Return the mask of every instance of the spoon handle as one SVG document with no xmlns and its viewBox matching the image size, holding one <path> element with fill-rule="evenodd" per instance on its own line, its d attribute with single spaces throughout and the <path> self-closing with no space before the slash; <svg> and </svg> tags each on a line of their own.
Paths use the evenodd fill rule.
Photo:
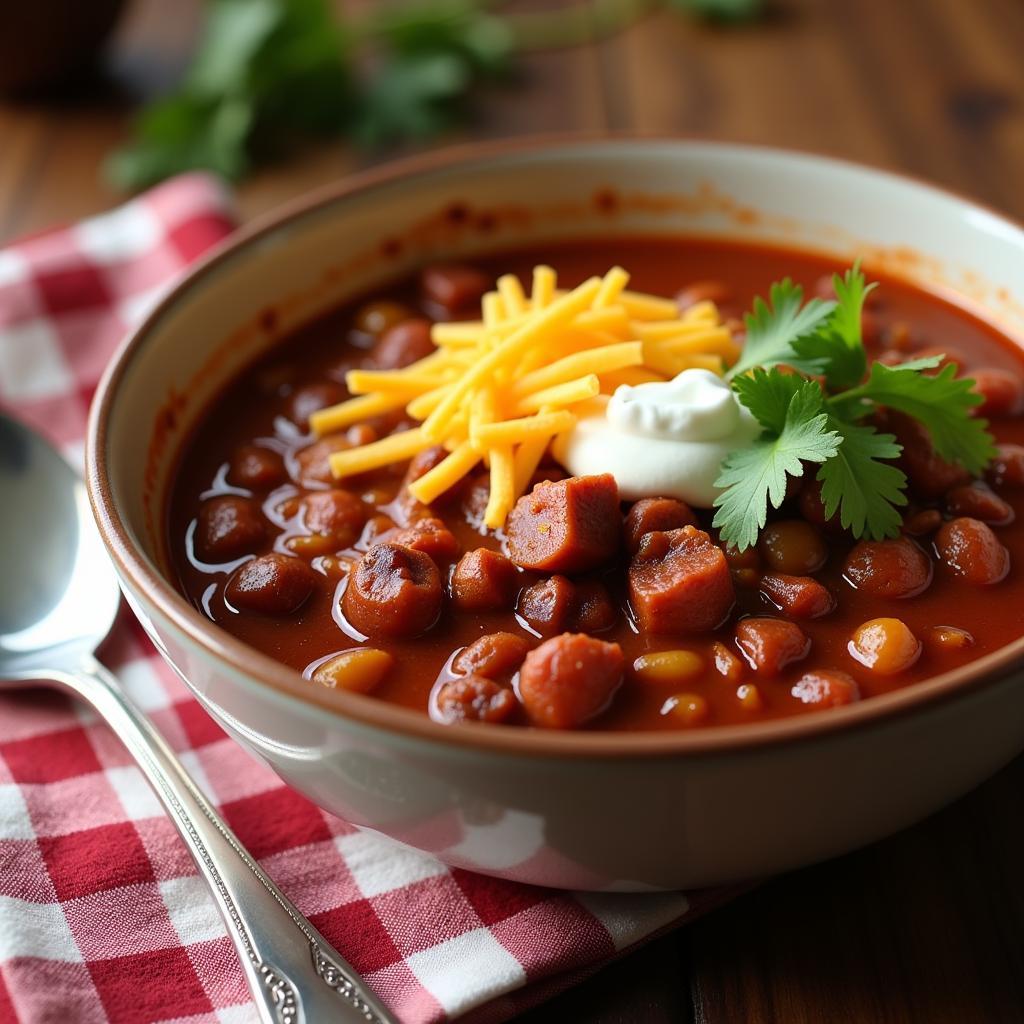
<svg viewBox="0 0 1024 1024">
<path fill-rule="evenodd" d="M 323 937 L 270 880 L 196 786 L 161 735 L 125 693 L 111 673 L 91 655 L 85 657 L 75 673 L 51 672 L 44 677 L 86 700 L 106 720 L 131 753 L 174 822 L 217 901 L 264 1024 L 317 1024 L 327 1021 L 349 1024 L 397 1024 L 347 962 L 337 955 Z"/>
</svg>

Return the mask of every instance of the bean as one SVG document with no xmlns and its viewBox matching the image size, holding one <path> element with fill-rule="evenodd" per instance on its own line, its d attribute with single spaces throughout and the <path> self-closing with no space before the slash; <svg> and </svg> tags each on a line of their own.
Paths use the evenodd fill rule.
<svg viewBox="0 0 1024 1024">
<path fill-rule="evenodd" d="M 710 715 L 710 709 L 707 701 L 702 695 L 691 693 L 682 693 L 668 698 L 661 707 L 661 715 L 670 717 L 683 727 L 696 727 L 706 723 Z"/>
<path fill-rule="evenodd" d="M 375 648 L 356 648 L 340 652 L 322 663 L 312 672 L 311 680 L 327 687 L 365 694 L 369 693 L 378 687 L 393 666 L 395 660 L 391 654 Z"/>
<path fill-rule="evenodd" d="M 701 675 L 704 667 L 703 660 L 698 654 L 688 650 L 665 650 L 663 651 L 649 652 L 639 656 L 633 663 L 633 671 L 642 681 L 650 683 L 679 683 Z"/>
<path fill-rule="evenodd" d="M 828 556 L 828 549 L 821 537 L 810 524 L 802 520 L 785 520 L 768 525 L 762 532 L 759 544 L 761 555 L 772 570 L 789 575 L 800 576 L 815 572 L 823 566 Z"/>
<path fill-rule="evenodd" d="M 897 674 L 910 668 L 919 658 L 922 645 L 903 621 L 897 618 L 881 617 L 864 622 L 855 631 L 848 645 L 849 654 L 862 665 L 880 675 L 890 675 Z"/>
</svg>

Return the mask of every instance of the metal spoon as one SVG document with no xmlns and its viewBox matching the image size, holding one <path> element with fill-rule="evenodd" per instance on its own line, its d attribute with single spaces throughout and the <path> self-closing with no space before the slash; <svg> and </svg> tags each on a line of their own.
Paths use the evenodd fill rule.
<svg viewBox="0 0 1024 1024">
<path fill-rule="evenodd" d="M 39 681 L 65 689 L 89 702 L 125 743 L 171 817 L 213 893 L 237 951 L 262 1019 L 267 1024 L 320 1024 L 325 1021 L 394 1024 L 394 1020 L 358 976 L 267 877 L 195 785 L 162 737 L 122 690 L 114 676 L 97 661 L 93 653 L 112 627 L 120 599 L 116 578 L 93 522 L 82 481 L 49 445 L 17 422 L 0 415 L 0 681 L 0 688 Z"/>
</svg>

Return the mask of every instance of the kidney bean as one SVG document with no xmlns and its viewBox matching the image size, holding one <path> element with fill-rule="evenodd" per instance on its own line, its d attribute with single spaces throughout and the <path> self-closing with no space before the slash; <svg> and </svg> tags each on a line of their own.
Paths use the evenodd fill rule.
<svg viewBox="0 0 1024 1024">
<path fill-rule="evenodd" d="M 307 487 L 319 484 L 329 484 L 335 481 L 330 469 L 329 457 L 332 453 L 354 447 L 343 433 L 329 435 L 298 451 L 295 456 L 296 470 L 294 474 L 297 483 Z"/>
<path fill-rule="evenodd" d="M 761 593 L 786 615 L 795 618 L 818 618 L 828 614 L 835 608 L 835 599 L 826 587 L 811 577 L 780 574 L 769 574 L 762 577 L 760 583 Z"/>
<path fill-rule="evenodd" d="M 983 401 L 975 410 L 977 414 L 989 417 L 1007 417 L 1020 415 L 1024 410 L 1024 383 L 1019 374 L 996 368 L 974 370 L 970 375 L 974 382 L 974 390 L 983 397 Z"/>
<path fill-rule="evenodd" d="M 367 506 L 355 495 L 338 487 L 329 490 L 312 492 L 303 497 L 300 504 L 304 526 L 312 533 L 330 538 L 337 542 L 336 547 L 350 547 L 358 538 L 367 518 Z"/>
<path fill-rule="evenodd" d="M 924 631 L 923 638 L 926 647 L 932 654 L 943 654 L 953 651 L 964 651 L 973 647 L 976 641 L 972 634 L 965 630 L 950 626 L 931 626 Z"/>
<path fill-rule="evenodd" d="M 798 505 L 801 516 L 809 523 L 828 534 L 837 535 L 845 532 L 842 526 L 840 516 L 837 510 L 831 517 L 826 517 L 825 510 L 825 505 L 821 495 L 822 484 L 815 479 L 808 477 L 800 493 L 798 500 Z"/>
<path fill-rule="evenodd" d="M 607 643 L 585 635 L 566 633 L 546 641 L 527 654 L 520 671 L 519 686 L 520 697 L 532 723 L 545 728 L 578 728 L 602 712 L 608 705 L 622 681 L 624 658 L 619 644 Z"/>
<path fill-rule="evenodd" d="M 920 658 L 921 644 L 901 619 L 883 617 L 870 620 L 860 625 L 854 633 L 848 645 L 849 654 L 862 665 L 880 675 L 894 675 L 909 668 Z"/>
<path fill-rule="evenodd" d="M 506 526 L 507 547 L 512 560 L 521 567 L 544 572 L 584 572 L 598 567 L 614 558 L 621 545 L 621 524 L 617 483 L 611 473 L 595 476 L 570 477 L 564 480 L 540 483 L 528 494 L 519 499 L 508 518 Z"/>
<path fill-rule="evenodd" d="M 765 617 L 751 617 L 740 621 L 736 627 L 735 634 L 737 646 L 752 668 L 758 673 L 769 676 L 779 675 L 785 666 L 806 656 L 810 649 L 811 641 L 793 622 Z"/>
<path fill-rule="evenodd" d="M 684 502 L 670 498 L 645 498 L 633 504 L 626 517 L 624 527 L 626 547 L 631 554 L 637 552 L 643 535 L 655 531 L 667 531 L 688 525 L 697 526 L 698 521 L 691 508 Z"/>
<path fill-rule="evenodd" d="M 297 610 L 309 597 L 315 588 L 317 579 L 316 573 L 302 560 L 276 553 L 261 555 L 239 567 L 229 580 L 226 589 L 226 597 L 234 607 L 273 616 L 284 616 Z"/>
<path fill-rule="evenodd" d="M 933 577 L 933 566 L 930 558 L 917 544 L 906 538 L 890 540 L 858 542 L 850 553 L 844 566 L 844 576 L 857 590 L 882 598 L 906 599 L 917 595 L 928 587 Z"/>
<path fill-rule="evenodd" d="M 277 486 L 285 480 L 286 475 L 282 456 L 274 450 L 254 444 L 247 444 L 239 447 L 233 455 L 227 475 L 228 482 L 235 486 L 259 492 L 267 491 Z"/>
<path fill-rule="evenodd" d="M 614 626 L 620 615 L 604 584 L 595 580 L 573 582 L 573 604 L 570 619 L 570 629 L 591 634 L 605 631 Z"/>
<path fill-rule="evenodd" d="M 435 698 L 437 716 L 442 723 L 449 724 L 465 721 L 475 721 L 495 724 L 507 720 L 517 707 L 516 697 L 511 689 L 483 676 L 471 674 L 447 681 L 440 687 Z"/>
<path fill-rule="evenodd" d="M 903 525 L 903 530 L 907 535 L 915 537 L 925 536 L 935 532 L 943 522 L 941 513 L 935 509 L 926 509 L 915 512 L 906 518 Z"/>
<path fill-rule="evenodd" d="M 939 557 L 954 575 L 976 585 L 988 585 L 1000 582 L 1008 573 L 1010 566 L 1010 556 L 1006 547 L 1001 543 L 988 525 L 973 518 L 961 517 L 943 524 L 935 536 L 935 547 Z"/>
<path fill-rule="evenodd" d="M 406 320 L 388 328 L 380 337 L 371 353 L 371 358 L 375 366 L 381 369 L 397 369 L 405 367 L 437 351 L 431 339 L 431 323 L 427 320 L 419 318 Z"/>
<path fill-rule="evenodd" d="M 437 265 L 429 266 L 422 271 L 420 284 L 424 297 L 431 302 L 441 307 L 449 314 L 465 313 L 478 305 L 483 295 L 492 285 L 492 279 L 474 267 L 457 264 Z"/>
<path fill-rule="evenodd" d="M 530 648 L 525 639 L 509 632 L 499 632 L 480 637 L 461 651 L 452 662 L 452 668 L 455 673 L 470 674 L 474 673 L 493 679 L 500 680 L 518 670 Z"/>
<path fill-rule="evenodd" d="M 837 670 L 817 670 L 804 674 L 791 688 L 791 695 L 803 704 L 830 707 L 840 706 L 860 700 L 860 692 L 856 681 L 847 673 Z"/>
<path fill-rule="evenodd" d="M 342 600 L 342 609 L 347 619 L 354 627 L 367 636 L 398 637 L 420 635 L 434 625 L 440 613 L 442 602 L 442 584 L 437 566 L 425 552 L 398 544 L 381 542 L 374 545 L 361 558 L 350 575 Z"/>
<path fill-rule="evenodd" d="M 947 512 L 954 517 L 967 516 L 997 526 L 1004 526 L 1013 522 L 1015 515 L 1012 506 L 979 481 L 971 484 L 955 488 L 946 495 L 945 501 Z"/>
<path fill-rule="evenodd" d="M 910 486 L 915 493 L 926 500 L 938 499 L 953 487 L 969 482 L 970 474 L 960 465 L 943 460 L 935 451 L 927 428 L 917 420 L 898 412 L 888 410 L 876 417 L 879 428 L 893 433 L 903 449 L 897 463 L 907 476 Z"/>
<path fill-rule="evenodd" d="M 225 495 L 208 499 L 200 507 L 194 539 L 194 545 L 197 556 L 204 562 L 215 563 L 231 561 L 243 555 L 253 553 L 267 538 L 267 526 L 257 504 L 248 498 L 235 495 Z"/>
<path fill-rule="evenodd" d="M 292 396 L 289 403 L 289 418 L 298 425 L 304 428 L 308 427 L 309 418 L 313 413 L 344 401 L 348 396 L 346 389 L 339 383 L 331 381 L 322 381 L 299 388 Z"/>
<path fill-rule="evenodd" d="M 1011 443 L 997 444 L 997 455 L 993 460 L 987 472 L 988 477 L 994 484 L 1011 487 L 1024 487 L 1024 446 Z"/>
<path fill-rule="evenodd" d="M 785 520 L 770 524 L 763 529 L 759 542 L 759 550 L 765 562 L 772 570 L 789 575 L 804 575 L 815 572 L 823 566 L 828 556 L 828 549 L 822 538 L 810 524 L 802 520 Z"/>
<path fill-rule="evenodd" d="M 455 566 L 451 579 L 451 592 L 453 601 L 458 608 L 465 610 L 487 611 L 500 610 L 512 606 L 520 585 L 520 574 L 510 560 L 503 554 L 484 548 L 479 548 L 464 555 Z"/>
<path fill-rule="evenodd" d="M 366 303 L 360 307 L 353 320 L 353 326 L 363 334 L 376 338 L 383 334 L 389 329 L 412 317 L 411 311 L 405 306 L 400 303 L 387 300 L 379 300 Z"/>
<path fill-rule="evenodd" d="M 724 553 L 705 532 L 688 526 L 668 532 L 647 533 L 627 572 L 630 603 L 639 628 L 646 633 L 688 633 L 703 632 L 717 627 L 729 613 L 735 600 L 734 586 Z"/>
</svg>

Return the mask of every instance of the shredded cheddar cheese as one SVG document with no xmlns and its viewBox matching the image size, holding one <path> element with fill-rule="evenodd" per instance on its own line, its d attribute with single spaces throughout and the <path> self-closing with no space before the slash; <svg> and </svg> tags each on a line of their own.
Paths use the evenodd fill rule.
<svg viewBox="0 0 1024 1024">
<path fill-rule="evenodd" d="M 319 437 L 376 415 L 402 409 L 421 425 L 364 445 L 331 453 L 330 468 L 339 479 L 408 459 L 428 447 L 441 444 L 450 454 L 408 487 L 412 497 L 428 505 L 483 463 L 490 473 L 490 495 L 485 514 L 486 526 L 499 529 L 518 498 L 525 492 L 553 437 L 572 429 L 583 404 L 622 385 L 664 380 L 694 366 L 720 372 L 739 357 L 739 347 L 712 302 L 701 302 L 681 313 L 673 300 L 626 290 L 630 275 L 619 266 L 568 291 L 559 289 L 553 268 L 535 266 L 528 295 L 516 275 L 502 275 L 493 291 L 482 297 L 480 321 L 434 324 L 431 335 L 437 351 L 410 366 L 395 370 L 351 370 L 345 379 L 352 399 L 312 414 L 309 425 Z"/>
</svg>

